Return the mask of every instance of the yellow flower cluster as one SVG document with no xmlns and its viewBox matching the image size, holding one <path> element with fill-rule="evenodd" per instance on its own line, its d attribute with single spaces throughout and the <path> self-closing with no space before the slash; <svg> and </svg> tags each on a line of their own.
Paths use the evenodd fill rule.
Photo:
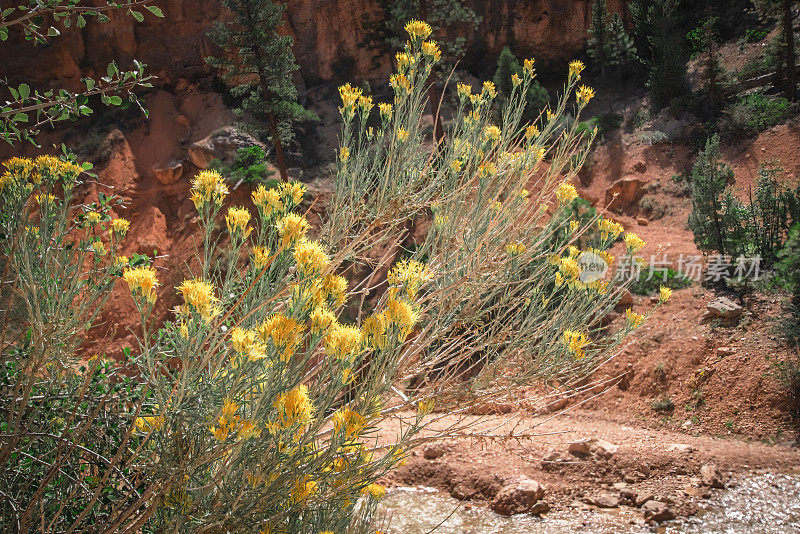
<svg viewBox="0 0 800 534">
<path fill-rule="evenodd" d="M 159 286 L 155 270 L 149 266 L 144 267 L 130 268 L 124 270 L 123 277 L 127 283 L 131 292 L 135 293 L 137 292 L 149 302 L 153 304 L 156 299 L 154 288 Z"/>
<path fill-rule="evenodd" d="M 488 141 L 495 141 L 500 139 L 501 133 L 500 128 L 494 125 L 489 125 L 491 126 L 487 126 L 484 132 L 484 138 Z"/>
<path fill-rule="evenodd" d="M 595 95 L 595 91 L 590 87 L 583 85 L 578 89 L 576 91 L 576 97 L 580 105 L 586 105 Z"/>
<path fill-rule="evenodd" d="M 276 422 L 277 426 L 270 427 L 274 430 L 278 428 L 287 429 L 292 429 L 298 427 L 304 427 L 312 421 L 315 413 L 315 409 L 311 400 L 308 395 L 308 388 L 304 385 L 300 385 L 279 395 L 274 402 L 273 405 L 276 411 Z"/>
<path fill-rule="evenodd" d="M 95 254 L 99 256 L 104 256 L 107 251 L 105 246 L 103 242 L 98 240 L 95 240 L 90 244 L 89 249 Z"/>
<path fill-rule="evenodd" d="M 231 400 L 226 399 L 223 404 L 221 415 L 217 418 L 216 425 L 210 427 L 210 431 L 219 442 L 223 442 L 234 435 L 239 439 L 248 439 L 260 435 L 260 431 L 253 422 L 244 419 L 236 413 L 240 406 Z"/>
<path fill-rule="evenodd" d="M 400 141 L 401 142 L 405 142 L 409 136 L 409 132 L 406 130 L 402 128 L 398 130 L 397 135 L 397 136 Z"/>
<path fill-rule="evenodd" d="M 192 180 L 191 187 L 191 199 L 198 210 L 204 205 L 209 202 L 220 205 L 228 193 L 228 188 L 222 177 L 217 171 L 211 170 L 203 170 Z"/>
<path fill-rule="evenodd" d="M 352 111 L 362 94 L 362 90 L 351 86 L 350 83 L 344 85 L 339 87 L 339 93 L 342 100 L 343 106 L 339 109 L 340 113 L 344 116 L 351 111 Z"/>
<path fill-rule="evenodd" d="M 386 489 L 384 486 L 374 483 L 373 483 L 361 489 L 361 493 L 365 495 L 370 495 L 373 499 L 378 500 L 382 499 L 386 493 Z"/>
<path fill-rule="evenodd" d="M 258 270 L 263 269 L 270 261 L 271 256 L 271 252 L 268 248 L 256 246 L 251 250 L 253 263 Z"/>
<path fill-rule="evenodd" d="M 645 322 L 645 317 L 640 314 L 633 312 L 630 308 L 626 310 L 626 320 L 628 327 L 634 329 L 638 327 Z"/>
<path fill-rule="evenodd" d="M 239 207 L 233 206 L 228 209 L 226 217 L 226 223 L 228 231 L 231 235 L 239 237 L 239 236 L 246 237 L 249 235 L 252 230 L 248 225 L 251 216 L 248 209 Z"/>
<path fill-rule="evenodd" d="M 646 243 L 637 235 L 633 233 L 626 233 L 624 237 L 624 241 L 628 250 L 632 254 L 634 254 L 644 247 Z"/>
<path fill-rule="evenodd" d="M 274 189 L 267 190 L 264 185 L 259 185 L 257 189 L 251 194 L 253 202 L 259 210 L 264 218 L 270 218 L 278 214 L 283 213 L 284 207 L 281 197 L 278 191 Z"/>
<path fill-rule="evenodd" d="M 366 421 L 364 416 L 353 410 L 348 407 L 345 407 L 335 412 L 332 418 L 336 434 L 343 431 L 345 440 L 350 441 L 357 439 L 366 426 Z"/>
<path fill-rule="evenodd" d="M 521 243 L 508 243 L 505 248 L 506 251 L 509 255 L 514 256 L 522 254 L 527 251 L 527 246 Z"/>
<path fill-rule="evenodd" d="M 471 87 L 467 84 L 463 83 L 457 83 L 457 93 L 460 99 L 465 99 L 471 97 L 472 93 Z"/>
<path fill-rule="evenodd" d="M 433 275 L 425 264 L 419 262 L 414 260 L 400 260 L 389 272 L 387 278 L 388 284 L 393 287 L 403 287 L 409 299 L 414 300 L 421 286 L 432 278 Z"/>
<path fill-rule="evenodd" d="M 584 347 L 590 342 L 584 333 L 570 330 L 565 330 L 563 333 L 563 342 L 569 352 L 577 358 L 583 357 L 584 353 Z"/>
<path fill-rule="evenodd" d="M 527 75 L 532 75 L 534 70 L 534 61 L 536 61 L 532 58 L 528 58 L 530 59 L 525 59 L 523 63 L 523 73 Z"/>
<path fill-rule="evenodd" d="M 388 326 L 388 322 L 384 313 L 375 313 L 365 319 L 362 325 L 362 336 L 364 344 L 371 349 L 384 350 L 388 345 L 388 339 L 386 333 Z"/>
<path fill-rule="evenodd" d="M 609 239 L 614 240 L 624 231 L 624 227 L 620 224 L 612 220 L 603 218 L 598 221 L 599 229 L 601 233 L 601 238 L 604 242 Z"/>
<path fill-rule="evenodd" d="M 323 306 L 318 306 L 311 312 L 309 319 L 310 330 L 313 335 L 319 335 L 326 332 L 337 324 L 337 321 L 335 316 L 330 310 Z"/>
<path fill-rule="evenodd" d="M 353 326 L 339 325 L 335 325 L 325 337 L 325 348 L 328 355 L 341 360 L 347 360 L 358 352 L 362 339 L 362 333 L 360 329 Z"/>
<path fill-rule="evenodd" d="M 123 218 L 116 218 L 111 223 L 111 233 L 117 234 L 121 237 L 125 236 L 128 231 L 130 227 L 130 222 Z"/>
<path fill-rule="evenodd" d="M 326 270 L 330 264 L 330 260 L 322 247 L 319 243 L 305 240 L 301 240 L 296 246 L 294 252 L 294 258 L 299 272 L 304 276 L 308 277 Z"/>
<path fill-rule="evenodd" d="M 350 153 L 350 149 L 347 147 L 341 147 L 339 151 L 339 158 L 342 162 L 346 162 L 349 157 Z"/>
<path fill-rule="evenodd" d="M 488 95 L 489 99 L 494 99 L 497 95 L 497 91 L 495 85 L 492 81 L 484 81 L 482 88 L 482 95 Z"/>
<path fill-rule="evenodd" d="M 571 183 L 567 182 L 561 182 L 557 188 L 555 193 L 557 198 L 560 203 L 565 204 L 572 202 L 578 196 L 576 188 Z"/>
<path fill-rule="evenodd" d="M 135 422 L 135 428 L 140 432 L 145 432 L 158 431 L 163 428 L 164 420 L 164 416 L 144 416 L 136 418 Z"/>
<path fill-rule="evenodd" d="M 258 335 L 255 331 L 237 327 L 231 330 L 230 338 L 232 349 L 236 352 L 251 359 L 259 359 L 264 357 L 264 348 L 257 337 Z"/>
<path fill-rule="evenodd" d="M 412 20 L 405 24 L 404 28 L 411 38 L 412 42 L 416 42 L 418 40 L 424 40 L 428 38 L 432 32 L 432 30 L 429 24 L 425 22 L 417 20 Z"/>
<path fill-rule="evenodd" d="M 301 215 L 290 213 L 279 219 L 276 224 L 277 231 L 281 238 L 282 248 L 289 248 L 299 241 L 305 238 L 309 225 L 308 221 Z"/>
<path fill-rule="evenodd" d="M 388 322 L 397 326 L 401 334 L 401 341 L 404 341 L 407 336 L 411 331 L 419 318 L 418 314 L 414 310 L 410 304 L 405 300 L 398 300 L 390 297 L 387 302 L 387 308 L 384 313 Z"/>
<path fill-rule="evenodd" d="M 393 109 L 392 104 L 388 103 L 379 103 L 378 106 L 380 115 L 383 120 L 388 122 L 392 117 Z"/>
<path fill-rule="evenodd" d="M 569 63 L 569 78 L 578 77 L 585 68 L 585 66 L 583 62 L 579 60 L 574 60 Z"/>
<path fill-rule="evenodd" d="M 432 41 L 427 41 L 422 44 L 421 49 L 423 54 L 431 58 L 434 63 L 440 61 L 441 57 L 441 51 L 436 43 Z"/>
<path fill-rule="evenodd" d="M 307 475 L 306 475 L 296 480 L 290 496 L 292 503 L 296 505 L 305 503 L 311 495 L 317 491 L 318 483 L 314 481 Z"/>
<path fill-rule="evenodd" d="M 216 304 L 220 301 L 215 297 L 213 286 L 207 282 L 199 279 L 190 279 L 183 282 L 177 289 L 181 294 L 185 303 L 193 308 L 197 314 L 201 316 L 204 320 L 208 320 L 222 312 Z"/>
<path fill-rule="evenodd" d="M 92 211 L 86 214 L 86 220 L 89 225 L 94 226 L 100 223 L 102 219 L 102 215 L 96 211 Z M 54 195 L 49 195 L 44 198 L 44 202 L 51 204 L 55 199 Z M 42 203 L 42 199 L 38 194 L 36 197 L 37 202 L 41 205 Z"/>
<path fill-rule="evenodd" d="M 288 362 L 291 357 L 300 345 L 303 328 L 299 323 L 292 318 L 281 314 L 277 314 L 270 317 L 258 327 L 258 334 L 263 343 L 271 342 L 279 352 L 280 359 L 284 362 Z"/>
<path fill-rule="evenodd" d="M 62 181 L 66 188 L 70 188 L 74 183 L 79 175 L 83 172 L 83 168 L 73 163 L 61 160 L 53 156 L 41 155 L 34 159 L 13 157 L 3 163 L 6 170 L 0 177 L 0 190 L 16 185 L 28 187 L 32 184 L 40 184 L 42 180 L 51 181 Z"/>
<path fill-rule="evenodd" d="M 581 268 L 579 263 L 575 259 L 571 257 L 561 258 L 559 268 L 561 274 L 567 278 L 573 280 L 579 277 L 581 273 Z"/>
<path fill-rule="evenodd" d="M 669 288 L 664 286 L 660 286 L 659 290 L 660 294 L 660 302 L 664 302 L 668 301 L 671 296 L 672 296 L 673 290 Z"/>
<path fill-rule="evenodd" d="M 328 300 L 332 306 L 337 307 L 344 304 L 348 287 L 348 283 L 346 279 L 338 275 L 328 274 L 322 278 L 319 288 L 323 298 L 318 300 Z"/>
<path fill-rule="evenodd" d="M 393 88 L 396 94 L 396 99 L 410 91 L 411 87 L 410 83 L 408 79 L 405 74 L 397 73 L 390 76 L 390 81 L 389 85 Z"/>
<path fill-rule="evenodd" d="M 296 181 L 281 183 L 278 187 L 278 191 L 281 198 L 286 205 L 297 206 L 302 203 L 304 196 L 307 191 L 307 187 L 301 183 Z"/>
</svg>

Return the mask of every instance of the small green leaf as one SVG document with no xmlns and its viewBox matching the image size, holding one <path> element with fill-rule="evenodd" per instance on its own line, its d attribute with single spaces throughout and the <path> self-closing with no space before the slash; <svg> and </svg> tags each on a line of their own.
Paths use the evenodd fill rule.
<svg viewBox="0 0 800 534">
<path fill-rule="evenodd" d="M 78 15 L 76 19 L 76 27 L 81 28 L 85 27 L 86 23 L 85 19 L 82 15 Z"/>
<path fill-rule="evenodd" d="M 18 87 L 19 97 L 22 101 L 23 100 L 27 99 L 30 94 L 30 88 L 27 84 L 23 83 Z"/>
<path fill-rule="evenodd" d="M 50 27 L 47 32 L 47 36 L 59 36 L 60 34 L 59 30 L 58 29 L 54 27 Z"/>
<path fill-rule="evenodd" d="M 151 13 L 160 18 L 161 18 L 165 17 L 161 9 L 156 6 L 146 6 L 146 10 L 147 8 Z"/>
<path fill-rule="evenodd" d="M 144 18 L 144 16 L 139 12 L 134 10 L 130 10 L 130 13 L 133 18 L 139 22 L 143 22 Z"/>
<path fill-rule="evenodd" d="M 5 9 L 2 12 L 2 18 L 7 18 L 10 14 L 14 12 L 16 8 L 12 7 Z"/>
<path fill-rule="evenodd" d="M 95 85 L 95 80 L 91 78 L 85 78 L 84 80 L 87 90 L 91 90 Z"/>
<path fill-rule="evenodd" d="M 121 105 L 123 101 L 121 97 L 114 95 L 116 96 L 112 96 L 108 97 L 108 104 L 111 105 Z"/>
</svg>

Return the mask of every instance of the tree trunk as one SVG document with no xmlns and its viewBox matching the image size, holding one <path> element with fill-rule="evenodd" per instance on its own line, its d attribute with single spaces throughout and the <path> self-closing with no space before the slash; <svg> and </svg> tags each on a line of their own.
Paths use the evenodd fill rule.
<svg viewBox="0 0 800 534">
<path fill-rule="evenodd" d="M 794 101 L 796 96 L 796 79 L 795 52 L 792 9 L 793 0 L 783 0 L 784 28 L 786 44 L 786 80 L 789 99 Z"/>
<path fill-rule="evenodd" d="M 270 130 L 276 155 L 276 160 L 282 181 L 287 183 L 288 178 L 279 131 L 277 127 L 277 122 L 275 118 L 274 113 L 270 112 L 268 116 Z"/>
</svg>

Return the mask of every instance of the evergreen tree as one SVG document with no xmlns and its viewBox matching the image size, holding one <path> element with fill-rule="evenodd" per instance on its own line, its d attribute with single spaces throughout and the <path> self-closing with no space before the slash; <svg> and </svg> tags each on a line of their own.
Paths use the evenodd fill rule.
<svg viewBox="0 0 800 534">
<path fill-rule="evenodd" d="M 688 93 L 688 84 L 686 78 L 686 56 L 683 33 L 680 27 L 679 0 L 634 0 L 631 6 L 631 10 L 639 43 L 644 44 L 644 50 L 641 45 L 637 47 L 646 57 L 644 61 L 648 71 L 647 84 L 654 107 L 662 107 L 668 105 L 673 98 L 681 97 Z"/>
<path fill-rule="evenodd" d="M 693 47 L 693 52 L 700 56 L 702 68 L 702 81 L 704 88 L 711 98 L 717 110 L 723 105 L 722 84 L 725 73 L 719 53 L 719 46 L 718 17 L 710 17 L 689 33 L 687 37 Z"/>
<path fill-rule="evenodd" d="M 222 57 L 206 59 L 209 64 L 220 69 L 222 79 L 229 85 L 232 95 L 241 100 L 240 113 L 248 112 L 263 124 L 267 123 L 274 148 L 277 165 L 283 181 L 288 181 L 282 144 L 291 140 L 293 136 L 293 124 L 299 121 L 315 119 L 315 115 L 302 107 L 297 101 L 297 92 L 292 80 L 292 73 L 298 69 L 292 51 L 293 37 L 278 34 L 278 29 L 283 23 L 284 5 L 270 0 L 223 0 L 223 5 L 231 10 L 235 17 L 229 22 L 216 24 L 212 34 L 215 41 L 227 53 Z"/>
<path fill-rule="evenodd" d="M 587 50 L 594 63 L 600 70 L 602 78 L 605 82 L 608 70 L 614 71 L 615 76 L 619 79 L 626 68 L 638 59 L 637 51 L 632 38 L 625 30 L 623 21 L 619 13 L 609 14 L 605 0 L 596 0 L 593 4 L 591 22 L 589 30 L 589 38 L 587 42 Z"/>
<path fill-rule="evenodd" d="M 493 78 L 496 87 L 502 99 L 507 99 L 511 95 L 513 88 L 512 75 L 522 76 L 522 67 L 517 58 L 511 51 L 509 47 L 505 46 L 497 60 L 497 68 Z M 531 83 L 526 94 L 526 107 L 523 113 L 522 122 L 532 122 L 545 107 L 549 101 L 549 96 L 546 90 L 534 79 Z"/>
<path fill-rule="evenodd" d="M 796 95 L 796 59 L 795 38 L 793 28 L 793 6 L 798 2 L 795 0 L 752 0 L 760 14 L 765 18 L 777 18 L 781 21 L 782 33 L 781 31 L 782 40 L 781 45 L 784 52 L 785 67 L 783 68 L 785 76 L 786 89 L 790 99 L 795 101 Z M 779 61 L 778 68 L 779 73 L 782 67 Z"/>
<path fill-rule="evenodd" d="M 719 136 L 715 135 L 707 141 L 705 149 L 698 156 L 692 171 L 692 193 L 693 209 L 689 216 L 688 223 L 694 235 L 694 240 L 700 250 L 706 252 L 714 251 L 735 257 L 746 252 L 743 248 L 746 241 L 746 214 L 744 206 L 733 194 L 728 184 L 733 180 L 734 174 L 730 166 L 720 161 Z"/>
<path fill-rule="evenodd" d="M 594 0 L 592 4 L 592 9 L 590 25 L 588 32 L 589 38 L 587 41 L 587 51 L 594 64 L 600 68 L 602 80 L 605 80 L 606 55 L 606 51 L 608 47 L 608 40 L 606 30 L 606 21 L 609 15 L 607 9 L 606 0 Z"/>
<path fill-rule="evenodd" d="M 610 17 L 606 30 L 607 42 L 607 48 L 605 54 L 607 64 L 616 72 L 618 76 L 622 75 L 628 67 L 638 59 L 637 50 L 632 37 L 628 33 L 625 29 L 623 21 L 621 17 L 618 13 L 613 13 Z"/>
</svg>

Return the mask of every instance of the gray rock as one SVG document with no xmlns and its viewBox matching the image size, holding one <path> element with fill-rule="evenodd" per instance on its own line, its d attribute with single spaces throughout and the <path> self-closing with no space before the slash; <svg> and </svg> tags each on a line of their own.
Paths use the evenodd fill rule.
<svg viewBox="0 0 800 534">
<path fill-rule="evenodd" d="M 640 490 L 635 497 L 635 503 L 637 507 L 642 507 L 645 503 L 654 499 L 654 492 L 647 490 Z"/>
<path fill-rule="evenodd" d="M 510 478 L 505 481 L 504 485 L 496 495 L 491 504 L 491 508 L 497 513 L 506 516 L 523 513 L 531 513 L 538 501 L 544 496 L 545 490 L 538 482 L 525 476 L 519 476 Z"/>
<path fill-rule="evenodd" d="M 194 143 L 189 148 L 189 160 L 200 169 L 208 169 L 213 159 L 220 159 L 223 163 L 230 164 L 235 160 L 239 148 L 248 148 L 254 146 L 259 146 L 266 151 L 266 145 L 248 134 L 240 131 L 232 126 L 227 126 L 215 131 L 205 138 Z"/>
<path fill-rule="evenodd" d="M 721 472 L 715 464 L 706 464 L 701 467 L 700 472 L 701 482 L 703 485 L 715 488 L 724 488 L 725 486 Z"/>
<path fill-rule="evenodd" d="M 644 517 L 646 521 L 660 522 L 670 520 L 675 518 L 675 513 L 670 509 L 666 503 L 654 500 L 649 500 L 641 507 L 644 513 Z"/>
<path fill-rule="evenodd" d="M 615 493 L 603 492 L 602 493 L 596 494 L 587 499 L 588 503 L 601 508 L 617 508 L 620 504 L 620 495 Z"/>
<path fill-rule="evenodd" d="M 725 297 L 719 297 L 707 305 L 707 309 L 713 316 L 726 319 L 736 319 L 742 314 L 743 309 L 740 305 Z"/>
<path fill-rule="evenodd" d="M 423 457 L 429 460 L 436 459 L 444 455 L 449 451 L 449 447 L 442 443 L 428 443 L 423 448 Z"/>
</svg>

